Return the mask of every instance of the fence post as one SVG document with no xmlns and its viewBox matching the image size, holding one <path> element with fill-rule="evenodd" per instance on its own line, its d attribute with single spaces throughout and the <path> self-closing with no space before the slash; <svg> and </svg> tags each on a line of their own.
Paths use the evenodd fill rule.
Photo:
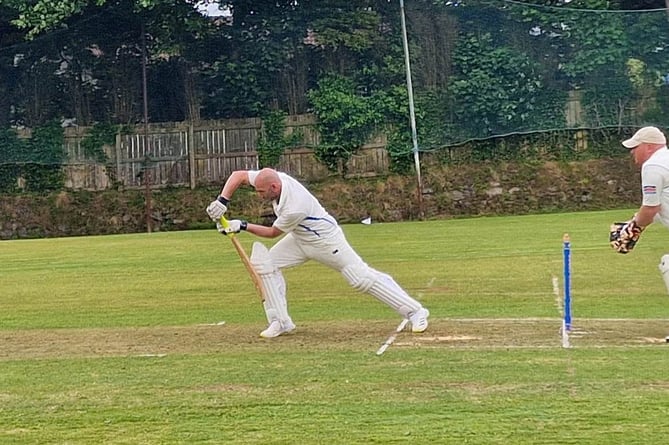
<svg viewBox="0 0 669 445">
<path fill-rule="evenodd" d="M 115 146 L 116 168 L 116 181 L 121 184 L 126 185 L 122 179 L 121 162 L 121 133 L 120 131 L 115 134 Z"/>
<path fill-rule="evenodd" d="M 196 143 L 194 137 L 194 126 L 192 120 L 189 124 L 188 133 L 188 141 L 186 145 L 186 148 L 188 152 L 188 163 L 190 183 L 190 188 L 195 190 L 196 184 L 196 166 L 195 155 Z"/>
</svg>

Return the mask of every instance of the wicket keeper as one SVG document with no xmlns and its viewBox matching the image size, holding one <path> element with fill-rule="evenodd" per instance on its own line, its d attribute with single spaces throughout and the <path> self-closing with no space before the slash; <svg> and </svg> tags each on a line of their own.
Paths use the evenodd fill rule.
<svg viewBox="0 0 669 445">
<path fill-rule="evenodd" d="M 641 167 L 642 204 L 632 219 L 624 223 L 614 223 L 611 229 L 610 241 L 613 248 L 620 253 L 627 253 L 633 249 L 644 229 L 653 222 L 658 222 L 669 229 L 669 151 L 667 147 L 665 134 L 655 126 L 648 126 L 640 129 L 630 138 L 622 142 L 623 146 L 629 150 L 636 165 Z M 666 286 L 669 292 L 669 254 L 665 254 L 661 259 L 659 266 Z"/>
</svg>

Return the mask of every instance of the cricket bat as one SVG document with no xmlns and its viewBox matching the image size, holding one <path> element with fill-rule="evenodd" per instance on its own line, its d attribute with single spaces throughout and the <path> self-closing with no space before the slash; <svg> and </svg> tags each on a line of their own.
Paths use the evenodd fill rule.
<svg viewBox="0 0 669 445">
<path fill-rule="evenodd" d="M 226 235 L 231 241 L 244 265 L 248 272 L 260 298 L 263 303 L 265 302 L 264 291 L 260 277 L 254 268 L 246 252 L 233 232 Z M 224 229 L 230 227 L 228 221 L 223 215 L 220 220 L 220 224 Z"/>
</svg>

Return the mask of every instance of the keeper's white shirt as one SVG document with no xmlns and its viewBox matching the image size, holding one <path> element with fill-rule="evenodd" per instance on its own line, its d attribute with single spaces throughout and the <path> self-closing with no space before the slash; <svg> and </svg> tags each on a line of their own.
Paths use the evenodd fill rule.
<svg viewBox="0 0 669 445">
<path fill-rule="evenodd" d="M 642 204 L 646 206 L 661 206 L 660 210 L 654 218 L 654 222 L 659 222 L 669 229 L 669 151 L 666 146 L 654 152 L 642 166 L 641 172 L 642 194 L 643 197 Z"/>
<path fill-rule="evenodd" d="M 330 215 L 321 205 L 317 199 L 297 180 L 282 172 L 277 172 L 282 185 L 279 199 L 272 201 L 273 210 L 277 218 L 273 224 L 273 226 L 285 233 L 291 233 L 295 239 L 301 242 L 313 242 L 329 238 L 341 231 L 335 218 Z M 251 185 L 255 187 L 255 181 L 259 171 L 248 171 L 248 178 Z"/>
</svg>

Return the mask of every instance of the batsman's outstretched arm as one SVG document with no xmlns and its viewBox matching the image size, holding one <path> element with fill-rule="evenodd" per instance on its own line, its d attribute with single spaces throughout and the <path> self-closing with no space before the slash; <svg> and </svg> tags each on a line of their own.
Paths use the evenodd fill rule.
<svg viewBox="0 0 669 445">
<path fill-rule="evenodd" d="M 272 226 L 270 227 L 246 222 L 248 221 L 233 219 L 228 221 L 223 215 L 218 223 L 217 227 L 220 233 L 231 236 L 242 231 L 248 231 L 254 235 L 266 238 L 274 238 L 283 234 L 284 232 Z"/>
<path fill-rule="evenodd" d="M 239 170 L 233 172 L 228 178 L 221 191 L 220 196 L 228 200 L 230 200 L 235 191 L 242 185 L 249 185 L 250 183 L 248 176 L 248 172 L 245 170 Z"/>
<path fill-rule="evenodd" d="M 249 184 L 249 180 L 247 171 L 234 171 L 228 178 L 222 190 L 214 200 L 207 206 L 206 211 L 210 218 L 217 223 L 220 223 L 220 218 L 224 216 L 228 209 L 230 199 L 235 191 L 242 185 Z"/>
<path fill-rule="evenodd" d="M 275 238 L 284 234 L 282 231 L 273 226 L 265 226 L 257 224 L 248 223 L 246 231 L 260 237 L 267 238 Z"/>
</svg>

